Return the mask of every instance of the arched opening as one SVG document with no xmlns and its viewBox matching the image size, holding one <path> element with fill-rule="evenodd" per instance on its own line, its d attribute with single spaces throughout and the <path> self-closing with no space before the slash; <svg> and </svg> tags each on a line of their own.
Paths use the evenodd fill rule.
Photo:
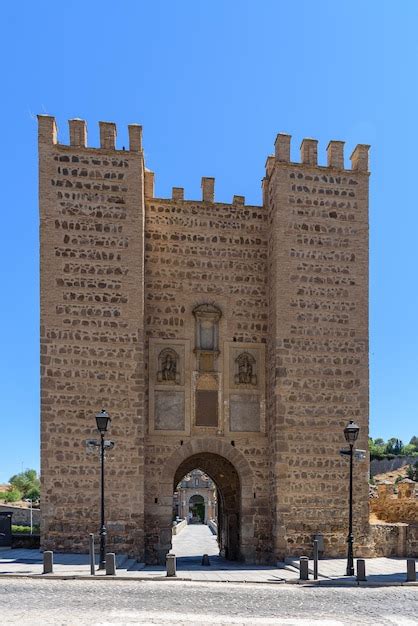
<svg viewBox="0 0 418 626">
<path fill-rule="evenodd" d="M 214 508 L 212 501 L 211 514 L 208 519 L 209 502 L 207 498 L 205 508 L 205 497 L 201 494 L 197 493 L 191 494 L 188 501 L 187 524 L 201 523 L 207 524 L 212 531 L 216 533 L 220 555 L 230 560 L 236 560 L 241 558 L 240 541 L 241 491 L 239 476 L 235 468 L 231 462 L 218 454 L 207 452 L 202 452 L 193 455 L 182 461 L 175 472 L 173 483 L 173 491 L 177 496 L 181 493 L 180 499 L 184 497 L 180 486 L 186 482 L 184 479 L 195 474 L 197 469 L 211 480 L 216 486 L 216 495 L 213 499 L 216 504 L 216 515 L 213 514 Z M 182 511 L 182 501 L 177 506 L 177 511 Z"/>
<path fill-rule="evenodd" d="M 189 517 L 189 523 L 196 524 L 194 523 L 203 524 L 205 521 L 205 501 L 203 496 L 197 494 L 190 497 L 189 502 L 189 509 L 188 513 Z"/>
<path fill-rule="evenodd" d="M 172 549 L 173 525 L 179 510 L 179 503 L 173 502 L 173 494 L 182 478 L 195 469 L 199 469 L 212 479 L 216 486 L 217 536 L 221 556 L 234 560 L 242 560 L 248 563 L 262 562 L 258 557 L 256 531 L 259 520 L 257 516 L 256 496 L 253 471 L 244 454 L 229 442 L 216 437 L 197 437 L 187 442 L 181 441 L 180 446 L 174 449 L 155 477 L 153 489 L 149 489 L 145 514 L 146 534 L 146 551 L 145 558 L 147 564 L 165 563 L 167 553 Z"/>
</svg>

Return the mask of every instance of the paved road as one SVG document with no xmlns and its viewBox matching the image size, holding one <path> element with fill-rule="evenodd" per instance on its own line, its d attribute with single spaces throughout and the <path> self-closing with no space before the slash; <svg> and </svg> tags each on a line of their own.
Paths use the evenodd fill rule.
<svg viewBox="0 0 418 626">
<path fill-rule="evenodd" d="M 190 524 L 183 529 L 179 535 L 173 535 L 173 545 L 172 552 L 178 557 L 184 557 L 201 556 L 206 553 L 210 556 L 219 554 L 219 550 L 216 535 L 213 535 L 208 526 L 201 524 Z"/>
<path fill-rule="evenodd" d="M 237 585 L 224 583 L 214 584 L 174 581 L 154 582 L 108 581 L 70 581 L 19 579 L 2 579 L 0 587 L 0 624 L 27 626 L 70 626 L 123 624 L 155 624 L 180 626 L 235 625 L 316 626 L 381 625 L 418 626 L 418 593 L 416 588 L 304 588 L 296 586 L 280 585 L 276 587 L 260 584 Z"/>
</svg>

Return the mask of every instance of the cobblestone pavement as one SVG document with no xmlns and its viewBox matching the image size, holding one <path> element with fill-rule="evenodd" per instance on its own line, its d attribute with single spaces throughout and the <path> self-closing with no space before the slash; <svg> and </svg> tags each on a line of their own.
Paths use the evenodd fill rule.
<svg viewBox="0 0 418 626">
<path fill-rule="evenodd" d="M 320 624 L 326 626 L 381 625 L 418 626 L 418 593 L 416 588 L 318 588 L 281 585 L 276 587 L 260 584 L 256 585 L 212 584 L 176 581 L 164 582 L 112 581 L 100 582 L 75 580 L 69 581 L 22 579 L 2 579 L 0 587 L 0 625 L 38 626 L 49 625 L 60 626 L 85 625 L 96 626 L 141 624 L 186 626 L 225 625 L 246 625 L 304 626 Z"/>
</svg>

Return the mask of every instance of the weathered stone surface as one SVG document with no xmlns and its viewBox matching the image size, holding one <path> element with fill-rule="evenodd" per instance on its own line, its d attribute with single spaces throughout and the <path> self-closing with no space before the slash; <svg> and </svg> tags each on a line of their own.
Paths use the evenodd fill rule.
<svg viewBox="0 0 418 626">
<path fill-rule="evenodd" d="M 258 396 L 251 395 L 249 396 L 243 396 L 235 394 L 230 397 L 230 423 L 231 431 L 239 431 L 258 432 L 260 429 L 260 406 Z"/>
<path fill-rule="evenodd" d="M 185 407 L 184 402 L 184 392 L 180 391 L 169 391 L 163 390 L 155 392 L 155 398 L 156 402 L 155 407 L 155 426 L 157 430 L 184 430 L 184 411 Z"/>
</svg>

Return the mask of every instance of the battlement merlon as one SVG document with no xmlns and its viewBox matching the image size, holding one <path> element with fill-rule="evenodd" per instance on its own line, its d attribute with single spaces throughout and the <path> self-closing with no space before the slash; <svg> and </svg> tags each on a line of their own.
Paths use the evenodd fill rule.
<svg viewBox="0 0 418 626">
<path fill-rule="evenodd" d="M 37 116 L 38 120 L 38 142 L 45 144 L 57 144 L 57 133 L 58 131 L 55 119 L 54 117 L 48 115 L 40 114 Z"/>
<path fill-rule="evenodd" d="M 350 157 L 351 162 L 352 166 L 352 170 L 368 172 L 369 162 L 369 154 L 370 145 L 364 144 L 358 144 L 353 151 Z"/>
<path fill-rule="evenodd" d="M 310 138 L 306 138 L 302 140 L 300 148 L 301 158 L 301 163 L 316 166 L 318 165 L 317 152 L 318 141 Z"/>
<path fill-rule="evenodd" d="M 69 126 L 70 144 L 71 146 L 86 147 L 87 145 L 87 126 L 85 120 L 77 118 L 69 120 Z"/>
<path fill-rule="evenodd" d="M 155 177 L 153 172 L 147 168 L 145 168 L 144 171 L 144 194 L 146 199 L 155 198 L 154 183 Z"/>
<path fill-rule="evenodd" d="M 38 118 L 38 142 L 43 144 L 56 145 L 66 145 L 58 143 L 58 129 L 56 123 L 55 117 L 47 115 L 41 114 L 37 116 Z M 85 121 L 79 118 L 69 119 L 69 128 L 70 146 L 85 148 L 90 148 L 87 144 L 87 125 Z M 117 150 L 116 145 L 117 128 L 115 122 L 104 122 L 99 122 L 100 134 L 100 149 L 109 150 Z M 128 124 L 129 140 L 129 152 L 142 152 L 142 126 L 137 124 Z"/>
<path fill-rule="evenodd" d="M 214 203 L 215 178 L 211 177 L 202 177 L 201 181 L 202 195 L 202 201 L 207 202 Z"/>
<path fill-rule="evenodd" d="M 345 142 L 338 140 L 331 140 L 328 145 L 327 150 L 327 165 L 318 165 L 318 140 L 310 138 L 303 138 L 300 148 L 301 156 L 300 162 L 292 162 L 290 158 L 291 140 L 291 135 L 284 133 L 280 133 L 276 136 L 275 145 L 275 152 L 274 156 L 268 156 L 266 162 L 266 176 L 269 178 L 274 169 L 276 163 L 294 165 L 305 165 L 323 168 L 333 168 L 341 170 L 348 170 L 344 165 L 344 148 Z M 368 173 L 369 164 L 368 153 L 370 146 L 366 144 L 358 144 L 354 149 L 350 157 L 351 163 L 351 171 L 363 172 Z"/>
</svg>

